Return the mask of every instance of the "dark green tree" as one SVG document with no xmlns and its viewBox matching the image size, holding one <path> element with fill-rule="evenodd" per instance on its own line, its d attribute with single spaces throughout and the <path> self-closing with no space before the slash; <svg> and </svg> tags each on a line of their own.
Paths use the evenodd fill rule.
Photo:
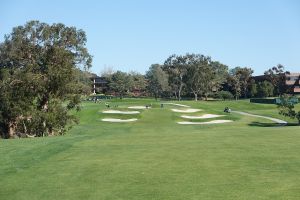
<svg viewBox="0 0 300 200">
<path fill-rule="evenodd" d="M 292 102 L 292 97 L 287 95 L 282 95 L 280 98 L 280 104 L 278 105 L 279 113 L 280 114 L 284 116 L 289 117 L 293 119 L 297 118 L 296 119 L 298 120 L 298 124 L 300 124 L 300 111 L 295 111 L 295 107 L 293 101 Z"/>
<path fill-rule="evenodd" d="M 274 86 L 268 81 L 264 81 L 259 83 L 258 82 L 257 95 L 259 97 L 268 97 L 273 96 L 274 92 Z"/>
<path fill-rule="evenodd" d="M 169 84 L 175 96 L 179 101 L 181 100 L 182 92 L 184 88 L 185 84 L 184 79 L 186 75 L 187 71 L 188 64 L 193 56 L 192 54 L 187 54 L 183 56 L 173 55 L 172 55 L 164 62 L 163 69 L 167 72 L 169 79 Z"/>
<path fill-rule="evenodd" d="M 68 27 L 61 23 L 51 25 L 37 21 L 31 21 L 22 26 L 14 27 L 12 33 L 5 36 L 4 42 L 0 44 L 0 57 L 1 81 L 0 105 L 6 105 L 0 108 L 1 131 L 4 138 L 10 138 L 16 136 L 43 136 L 64 134 L 70 123 L 77 120 L 67 111 L 71 109 L 79 108 L 80 96 L 82 92 L 82 88 L 76 75 L 78 69 L 86 69 L 90 67 L 92 59 L 86 48 L 86 37 L 85 32 L 74 27 Z"/>
<path fill-rule="evenodd" d="M 253 97 L 255 97 L 257 94 L 257 85 L 255 81 L 255 80 L 252 79 L 249 84 L 248 89 L 248 96 Z"/>
<path fill-rule="evenodd" d="M 148 80 L 148 84 L 147 88 L 149 92 L 149 93 L 153 94 L 156 100 L 157 100 L 158 96 L 159 98 L 163 92 L 168 90 L 169 89 L 168 80 L 168 75 L 163 71 L 161 66 L 158 64 L 153 64 L 146 73 L 146 79 Z"/>
<path fill-rule="evenodd" d="M 271 68 L 264 72 L 265 76 L 266 76 L 268 81 L 271 82 L 274 87 L 274 94 L 277 95 L 281 95 L 285 93 L 288 93 L 288 88 L 286 84 L 286 74 L 290 74 L 290 72 L 284 70 L 284 66 L 280 64 L 278 64 L 278 65 Z"/>
<path fill-rule="evenodd" d="M 115 92 L 119 95 L 120 99 L 122 99 L 124 95 L 130 91 L 133 87 L 133 81 L 132 76 L 124 72 L 118 71 L 114 73 L 111 76 L 109 85 L 110 89 L 111 90 Z"/>
</svg>

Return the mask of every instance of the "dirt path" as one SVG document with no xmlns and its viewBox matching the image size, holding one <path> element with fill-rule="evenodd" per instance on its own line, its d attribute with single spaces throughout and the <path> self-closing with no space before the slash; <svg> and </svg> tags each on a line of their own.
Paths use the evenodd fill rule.
<svg viewBox="0 0 300 200">
<path fill-rule="evenodd" d="M 232 113 L 235 113 L 247 116 L 262 118 L 270 120 L 279 124 L 280 125 L 284 126 L 287 125 L 287 122 L 279 119 L 265 116 L 257 115 L 244 112 L 240 111 L 232 111 Z"/>
</svg>

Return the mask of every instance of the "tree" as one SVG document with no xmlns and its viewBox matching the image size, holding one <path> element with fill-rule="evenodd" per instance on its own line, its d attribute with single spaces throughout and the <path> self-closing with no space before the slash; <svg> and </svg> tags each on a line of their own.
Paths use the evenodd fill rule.
<svg viewBox="0 0 300 200">
<path fill-rule="evenodd" d="M 111 90 L 118 93 L 120 97 L 120 99 L 122 99 L 124 95 L 132 89 L 133 85 L 133 81 L 131 76 L 124 72 L 118 71 L 111 75 L 109 86 Z"/>
<path fill-rule="evenodd" d="M 216 93 L 216 98 L 217 98 L 221 99 L 225 101 L 226 100 L 230 100 L 234 98 L 234 97 L 231 92 L 227 91 L 220 91 Z"/>
<path fill-rule="evenodd" d="M 228 85 L 230 86 L 232 91 L 234 95 L 236 100 L 238 100 L 241 95 L 241 89 L 240 78 L 240 74 L 230 73 L 227 78 Z"/>
<path fill-rule="evenodd" d="M 255 80 L 252 79 L 250 82 L 249 86 L 248 87 L 248 96 L 253 97 L 255 97 L 257 94 L 257 85 L 255 81 Z"/>
<path fill-rule="evenodd" d="M 290 74 L 290 72 L 286 71 L 284 71 L 284 66 L 280 64 L 278 64 L 278 65 L 271 68 L 264 72 L 265 76 L 266 76 L 268 81 L 271 82 L 275 89 L 275 95 L 281 95 L 285 93 L 287 93 L 288 89 L 285 83 L 286 81 L 286 74 Z"/>
<path fill-rule="evenodd" d="M 59 135 L 65 133 L 70 123 L 78 121 L 67 111 L 74 108 L 79 109 L 80 97 L 81 92 L 78 78 L 76 78 L 76 69 L 88 69 L 91 65 L 92 59 L 86 48 L 86 36 L 84 31 L 78 30 L 74 27 L 68 27 L 60 23 L 50 25 L 36 21 L 30 21 L 26 25 L 13 28 L 12 33 L 5 36 L 5 41 L 0 44 L 0 64 L 1 76 L 0 83 L 1 87 L 0 100 L 0 122 L 2 135 L 5 139 L 17 136 L 36 136 Z"/>
<path fill-rule="evenodd" d="M 157 99 L 163 92 L 168 90 L 169 89 L 168 80 L 168 75 L 163 71 L 161 66 L 158 64 L 153 64 L 146 73 L 146 78 L 148 81 L 148 87 L 147 87 L 149 92 L 154 95 L 155 99 L 157 100 Z"/>
<path fill-rule="evenodd" d="M 298 120 L 298 124 L 300 124 L 300 111 L 295 111 L 294 102 L 293 104 L 292 97 L 291 97 L 287 95 L 282 95 L 280 99 L 280 104 L 278 105 L 279 113 L 280 114 L 284 116 L 289 117 L 293 119 L 297 118 L 296 119 Z"/>
<path fill-rule="evenodd" d="M 239 79 L 238 81 L 240 85 L 241 91 L 241 95 L 243 95 L 245 99 L 246 97 L 247 99 L 248 89 L 248 88 L 251 82 L 250 81 L 251 77 L 253 73 L 253 70 L 251 68 L 243 67 L 237 67 L 233 69 L 232 68 L 231 73 L 237 75 L 235 76 L 240 78 Z"/>
<path fill-rule="evenodd" d="M 132 71 L 132 72 L 129 73 L 129 76 L 131 76 L 132 82 L 132 88 L 135 90 L 139 90 L 137 91 L 141 92 L 145 91 L 147 85 L 146 82 L 145 76 L 137 72 Z"/>
<path fill-rule="evenodd" d="M 187 65 L 189 61 L 189 57 L 190 58 L 193 56 L 191 54 L 187 54 L 184 56 L 171 55 L 164 63 L 163 68 L 168 74 L 169 79 L 169 83 L 174 94 L 178 98 L 179 102 L 181 99 L 182 91 L 185 84 L 184 81 L 184 76 L 186 75 L 187 71 Z"/>
<path fill-rule="evenodd" d="M 258 97 L 268 97 L 273 96 L 274 88 L 274 86 L 268 81 L 262 81 L 264 82 L 260 82 L 258 85 L 257 93 Z"/>
<path fill-rule="evenodd" d="M 190 60 L 190 61 L 187 66 L 187 73 L 185 77 L 185 82 L 187 86 L 188 89 L 194 94 L 195 100 L 196 102 L 198 99 L 198 95 L 203 95 L 207 97 L 208 93 L 212 91 L 213 83 L 212 81 L 214 77 L 213 69 L 210 65 L 210 58 L 202 55 L 196 55 L 192 54 Z"/>
</svg>

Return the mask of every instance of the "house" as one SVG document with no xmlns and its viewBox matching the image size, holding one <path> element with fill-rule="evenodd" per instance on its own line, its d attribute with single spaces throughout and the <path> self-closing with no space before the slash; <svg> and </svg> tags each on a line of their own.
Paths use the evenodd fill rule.
<svg viewBox="0 0 300 200">
<path fill-rule="evenodd" d="M 300 73 L 289 73 L 291 74 L 286 74 L 286 85 L 290 87 L 291 87 L 291 89 L 294 94 L 296 93 L 300 93 Z"/>
<path fill-rule="evenodd" d="M 90 78 L 92 81 L 93 87 L 92 85 L 93 94 L 100 93 L 105 93 L 107 91 L 108 87 L 108 82 L 105 77 L 101 77 L 96 75 L 97 74 L 93 74 Z"/>
<path fill-rule="evenodd" d="M 287 87 L 288 88 L 287 93 L 298 94 L 300 93 L 300 73 L 286 73 L 285 76 L 285 84 Z M 261 75 L 259 76 L 254 76 L 253 79 L 257 82 L 262 82 L 268 79 L 266 75 Z"/>
</svg>

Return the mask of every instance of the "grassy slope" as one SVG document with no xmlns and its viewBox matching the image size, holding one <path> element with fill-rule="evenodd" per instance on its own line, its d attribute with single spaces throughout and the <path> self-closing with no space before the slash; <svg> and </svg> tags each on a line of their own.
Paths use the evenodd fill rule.
<svg viewBox="0 0 300 200">
<path fill-rule="evenodd" d="M 256 126 L 254 122 L 264 124 L 270 122 L 263 119 L 234 115 L 227 117 L 236 120 L 234 123 L 214 126 L 189 126 L 177 125 L 174 121 L 182 121 L 178 113 L 174 113 L 169 110 L 172 106 L 167 106 L 163 109 L 159 109 L 159 104 L 153 104 L 154 108 L 143 111 L 138 117 L 140 121 L 128 124 L 106 123 L 99 120 L 110 115 L 98 113 L 105 108 L 103 104 L 86 103 L 80 115 L 81 123 L 72 129 L 68 135 L 62 137 L 42 138 L 15 140 L 0 140 L 0 199 L 149 199 L 300 199 L 300 134 L 299 127 L 294 126 L 286 127 L 270 127 Z M 244 101 L 237 102 L 183 102 L 197 108 L 203 108 L 209 113 L 220 114 L 225 106 L 238 110 L 278 117 L 277 112 L 272 105 L 250 104 Z M 126 100 L 111 103 L 123 108 L 129 105 L 142 105 L 149 104 L 153 100 Z"/>
</svg>

